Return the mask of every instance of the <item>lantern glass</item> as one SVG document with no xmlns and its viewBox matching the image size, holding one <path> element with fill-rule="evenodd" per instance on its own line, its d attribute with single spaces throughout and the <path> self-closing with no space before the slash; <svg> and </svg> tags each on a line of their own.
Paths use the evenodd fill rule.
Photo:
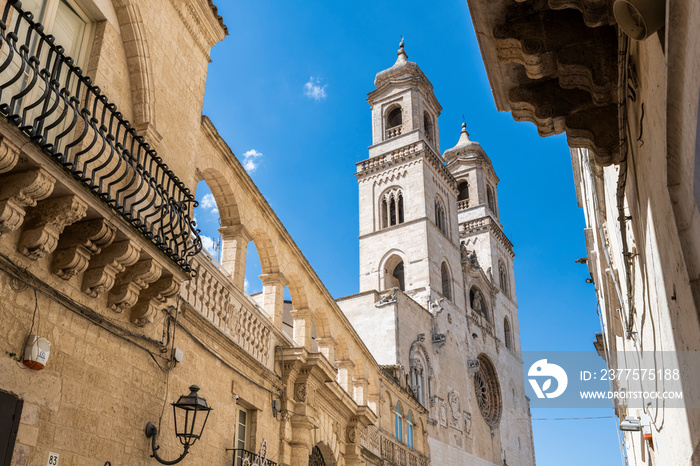
<svg viewBox="0 0 700 466">
<path fill-rule="evenodd" d="M 182 445 L 187 446 L 193 445 L 201 436 L 209 415 L 211 409 L 207 404 L 206 400 L 198 395 L 199 387 L 193 384 L 190 388 L 191 393 L 180 397 L 177 402 L 173 403 L 175 428 L 176 434 Z"/>
</svg>

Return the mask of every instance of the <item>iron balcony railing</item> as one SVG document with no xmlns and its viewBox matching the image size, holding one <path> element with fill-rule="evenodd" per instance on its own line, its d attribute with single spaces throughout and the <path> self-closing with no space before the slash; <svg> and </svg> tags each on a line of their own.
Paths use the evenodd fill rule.
<svg viewBox="0 0 700 466">
<path fill-rule="evenodd" d="M 266 459 L 262 460 L 259 455 L 243 449 L 233 449 L 233 459 L 233 466 L 277 466 L 277 463 Z"/>
<path fill-rule="evenodd" d="M 101 91 L 64 52 L 53 36 L 46 34 L 42 25 L 34 20 L 33 13 L 23 10 L 19 0 L 7 0 L 0 25 L 0 114 L 24 133 L 50 157 L 99 198 L 117 212 L 185 271 L 191 272 L 190 258 L 201 250 L 201 241 L 190 214 L 197 205 L 194 195 L 172 171 Z"/>
</svg>

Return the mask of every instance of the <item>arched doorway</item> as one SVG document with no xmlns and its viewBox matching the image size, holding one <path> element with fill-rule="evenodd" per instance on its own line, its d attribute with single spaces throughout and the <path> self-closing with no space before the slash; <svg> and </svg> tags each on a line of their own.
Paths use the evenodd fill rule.
<svg viewBox="0 0 700 466">
<path fill-rule="evenodd" d="M 309 457 L 309 466 L 326 466 L 326 464 L 321 451 L 317 445 L 312 450 L 311 454 Z"/>
</svg>

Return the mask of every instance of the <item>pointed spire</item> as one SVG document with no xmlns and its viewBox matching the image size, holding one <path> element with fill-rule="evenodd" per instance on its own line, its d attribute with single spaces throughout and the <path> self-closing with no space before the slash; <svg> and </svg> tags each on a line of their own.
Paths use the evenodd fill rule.
<svg viewBox="0 0 700 466">
<path fill-rule="evenodd" d="M 469 138 L 469 134 L 467 130 L 466 122 L 463 122 L 462 125 L 461 134 L 458 142 L 457 145 L 458 146 L 466 144 L 471 143 L 470 139 Z"/>
<path fill-rule="evenodd" d="M 401 36 L 401 40 L 399 45 L 399 49 L 397 52 L 397 56 L 398 56 L 397 60 L 394 65 L 394 66 L 402 64 L 407 62 L 408 61 L 406 51 L 405 53 L 404 44 L 404 40 L 403 36 Z"/>
</svg>

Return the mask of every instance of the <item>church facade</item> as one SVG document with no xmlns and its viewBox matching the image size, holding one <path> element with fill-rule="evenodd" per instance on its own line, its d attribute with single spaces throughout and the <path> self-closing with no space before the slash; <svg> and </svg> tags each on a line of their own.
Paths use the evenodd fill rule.
<svg viewBox="0 0 700 466">
<path fill-rule="evenodd" d="M 433 464 L 535 464 L 529 406 L 524 389 L 513 272 L 513 250 L 498 217 L 497 178 L 489 157 L 479 144 L 470 140 L 464 123 L 457 145 L 440 155 L 440 135 L 437 123 L 441 108 L 433 92 L 432 85 L 416 63 L 409 62 L 402 42 L 395 65 L 377 74 L 374 89 L 367 98 L 371 108 L 373 137 L 368 159 L 357 163 L 359 201 L 360 293 L 337 301 L 383 370 L 408 389 L 427 411 L 427 439 Z M 391 401 L 387 414 L 398 421 L 407 414 L 401 403 Z M 406 441 L 399 427 L 393 432 L 399 440 Z M 391 399 L 391 393 L 380 391 L 379 397 Z"/>
</svg>

